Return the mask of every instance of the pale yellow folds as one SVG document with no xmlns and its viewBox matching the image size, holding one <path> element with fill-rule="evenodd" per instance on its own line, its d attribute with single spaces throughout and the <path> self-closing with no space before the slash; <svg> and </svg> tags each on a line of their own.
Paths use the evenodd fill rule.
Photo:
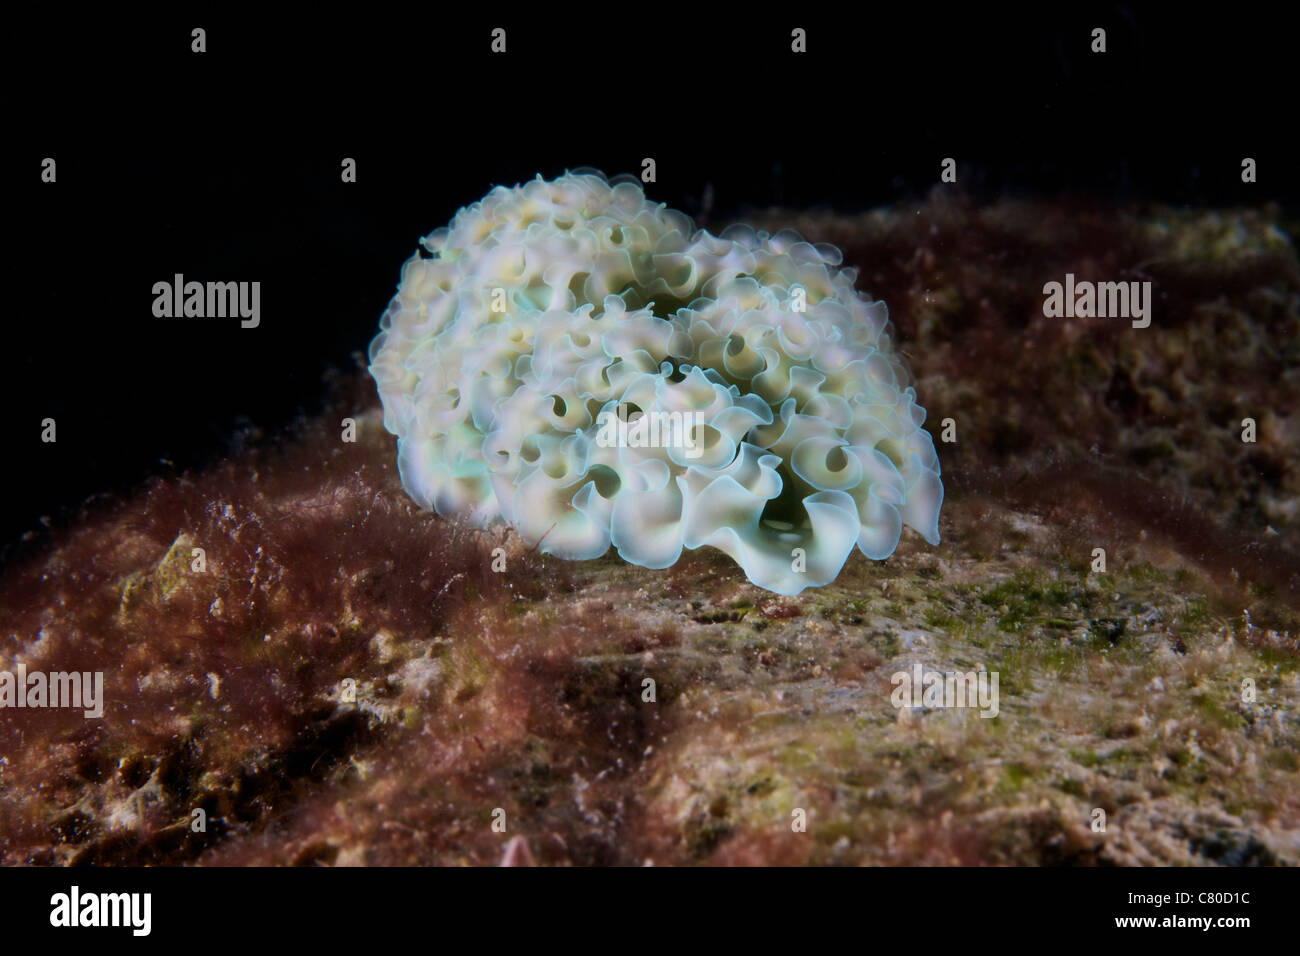
<svg viewBox="0 0 1300 956">
<path fill-rule="evenodd" d="M 886 307 L 858 293 L 834 246 L 809 244 L 789 230 L 775 235 L 735 226 L 716 236 L 694 228 L 688 217 L 646 199 L 638 183 L 584 172 L 493 191 L 422 241 L 425 252 L 408 259 L 369 356 L 384 407 L 384 425 L 398 437 L 400 474 L 405 488 L 420 505 L 482 525 L 505 521 L 541 551 L 572 559 L 597 558 L 612 545 L 630 562 L 653 568 L 670 567 L 686 548 L 714 547 L 730 554 L 753 583 L 784 595 L 832 582 L 855 545 L 874 560 L 894 552 L 905 524 L 936 545 L 943 492 L 939 462 L 906 368 L 892 348 Z M 670 445 L 641 447 L 597 441 L 600 420 L 619 411 L 700 421 L 698 455 Z"/>
</svg>

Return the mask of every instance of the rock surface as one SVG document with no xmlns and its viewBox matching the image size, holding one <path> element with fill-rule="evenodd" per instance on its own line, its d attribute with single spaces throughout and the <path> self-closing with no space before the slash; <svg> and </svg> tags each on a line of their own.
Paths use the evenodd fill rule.
<svg viewBox="0 0 1300 956">
<path fill-rule="evenodd" d="M 1300 267 L 1274 210 L 1183 212 L 1007 202 L 983 207 L 937 194 L 924 204 L 851 217 L 768 213 L 756 226 L 793 225 L 811 240 L 840 244 L 862 287 L 889 303 L 939 450 L 947 493 L 938 548 L 907 532 L 892 558 L 876 564 L 855 553 L 835 584 L 786 599 L 754 588 L 724 555 L 698 551 L 664 572 L 629 566 L 612 557 L 577 564 L 538 557 L 507 533 L 470 532 L 416 509 L 402 492 L 372 386 L 360 371 L 337 383 L 331 412 L 274 441 L 255 439 L 207 471 L 155 480 L 127 500 L 93 505 L 0 577 L 0 669 L 104 671 L 106 708 L 99 721 L 68 710 L 0 711 L 0 861 L 9 864 L 684 864 L 1294 864 L 1300 862 L 1300 552 L 1300 414 Z M 1044 319 L 1041 286 L 1068 273 L 1099 281 L 1151 279 L 1156 297 L 1152 327 L 1132 330 L 1123 319 Z M 991 720 L 970 709 L 894 708 L 890 676 L 920 663 L 926 670 L 998 672 L 1001 709 Z M 1240 441 L 1244 417 L 1258 421 L 1258 443 Z M 342 417 L 357 418 L 357 442 L 341 441 Z M 1094 548 L 1105 548 L 1107 571 L 1092 571 Z M 940 440 L 944 418 L 954 422 L 956 443 Z"/>
</svg>

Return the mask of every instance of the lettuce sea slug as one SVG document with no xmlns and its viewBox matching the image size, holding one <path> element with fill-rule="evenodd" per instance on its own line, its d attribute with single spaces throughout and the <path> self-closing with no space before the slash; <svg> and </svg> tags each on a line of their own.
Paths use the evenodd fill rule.
<svg viewBox="0 0 1300 956">
<path fill-rule="evenodd" d="M 715 547 L 731 556 L 754 584 L 786 596 L 834 581 L 855 544 L 868 558 L 883 559 L 895 550 L 905 524 L 936 545 L 943 492 L 939 462 L 905 365 L 892 348 L 886 305 L 858 293 L 837 249 L 784 231 L 774 235 L 734 226 L 717 236 L 695 228 L 688 216 L 646 200 L 639 183 L 576 172 L 510 189 L 499 187 L 421 241 L 425 251 L 410 258 L 368 354 L 389 430 L 398 437 L 398 463 L 403 487 L 420 506 L 482 526 L 504 521 L 540 551 L 571 559 L 595 559 L 613 546 L 626 561 L 658 570 L 675 564 L 684 548 Z"/>
</svg>

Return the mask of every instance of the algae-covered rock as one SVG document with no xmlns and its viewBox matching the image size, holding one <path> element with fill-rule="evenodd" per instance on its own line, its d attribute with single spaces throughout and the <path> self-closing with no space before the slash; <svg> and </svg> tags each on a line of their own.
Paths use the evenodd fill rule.
<svg viewBox="0 0 1300 956">
<path fill-rule="evenodd" d="M 1300 862 L 1300 577 L 1297 448 L 1300 391 L 1300 269 L 1271 209 L 1198 213 L 1009 202 L 983 206 L 938 196 L 924 204 L 854 218 L 770 212 L 761 223 L 839 245 L 865 288 L 886 301 L 927 404 L 947 490 L 939 548 L 911 536 L 883 563 L 855 554 L 832 584 L 787 598 L 754 587 L 726 557 L 694 552 L 664 571 L 617 560 L 553 561 L 507 532 L 472 531 L 421 511 L 403 494 L 376 397 L 363 371 L 349 376 L 325 416 L 203 472 L 156 481 L 130 499 L 89 512 L 0 577 L 0 670 L 104 672 L 103 717 L 56 708 L 0 711 L 0 858 L 6 863 L 501 864 L 1292 864 Z M 1153 323 L 1044 317 L 1041 289 L 1065 275 L 1153 282 Z M 996 710 L 926 697 L 912 675 L 997 680 Z M 338 419 L 356 419 L 357 442 L 339 441 Z M 1256 421 L 1256 442 L 1243 442 L 1243 418 Z"/>
</svg>

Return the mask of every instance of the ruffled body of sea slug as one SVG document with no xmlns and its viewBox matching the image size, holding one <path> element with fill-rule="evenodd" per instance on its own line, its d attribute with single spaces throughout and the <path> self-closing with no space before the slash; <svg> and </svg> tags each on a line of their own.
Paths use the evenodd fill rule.
<svg viewBox="0 0 1300 956">
<path fill-rule="evenodd" d="M 483 526 L 502 520 L 542 551 L 573 560 L 599 557 L 613 545 L 624 560 L 650 568 L 668 568 L 688 549 L 710 546 L 726 552 L 760 586 L 787 596 L 834 580 L 855 545 L 874 560 L 893 553 L 905 524 L 936 545 L 942 490 L 939 462 L 906 368 L 891 346 L 886 306 L 859 295 L 834 246 L 809 244 L 792 232 L 766 233 L 733 226 L 718 236 L 694 229 L 689 217 L 646 200 L 638 183 L 570 172 L 559 179 L 494 190 L 421 241 L 426 252 L 410 258 L 369 352 L 388 430 L 398 436 L 398 464 L 404 488 L 421 506 Z M 639 413 L 696 422 L 692 444 L 602 441 L 599 429 L 613 417 L 635 421 Z"/>
</svg>

